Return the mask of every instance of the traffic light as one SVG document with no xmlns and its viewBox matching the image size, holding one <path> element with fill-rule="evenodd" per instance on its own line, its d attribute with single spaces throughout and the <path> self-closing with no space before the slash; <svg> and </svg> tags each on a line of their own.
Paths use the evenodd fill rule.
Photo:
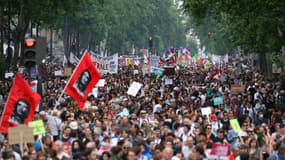
<svg viewBox="0 0 285 160">
<path fill-rule="evenodd" d="M 27 38 L 26 40 L 25 38 L 24 53 L 24 66 L 28 68 L 30 68 L 36 65 L 36 40 L 33 38 Z"/>
<path fill-rule="evenodd" d="M 46 38 L 42 37 L 38 37 L 36 38 L 26 38 L 25 41 L 24 49 L 23 62 L 25 67 L 29 68 L 33 67 L 37 64 L 40 64 L 45 57 L 47 56 L 46 43 Z"/>
<path fill-rule="evenodd" d="M 148 39 L 149 44 L 149 48 L 152 48 L 153 46 L 153 38 L 150 36 Z"/>
</svg>

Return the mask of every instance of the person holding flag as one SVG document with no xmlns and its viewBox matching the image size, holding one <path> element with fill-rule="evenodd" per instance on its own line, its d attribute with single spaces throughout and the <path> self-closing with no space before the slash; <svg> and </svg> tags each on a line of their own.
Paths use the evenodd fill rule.
<svg viewBox="0 0 285 160">
<path fill-rule="evenodd" d="M 36 108 L 39 104 L 41 99 L 40 95 L 36 92 L 32 90 L 28 83 L 20 74 L 16 74 L 16 75 L 15 79 L 5 106 L 4 111 L 1 118 L 0 127 L 0 132 L 7 133 L 9 127 L 13 127 L 18 125 L 21 124 L 26 124 L 31 121 L 32 121 L 34 117 L 34 113 Z"/>
</svg>

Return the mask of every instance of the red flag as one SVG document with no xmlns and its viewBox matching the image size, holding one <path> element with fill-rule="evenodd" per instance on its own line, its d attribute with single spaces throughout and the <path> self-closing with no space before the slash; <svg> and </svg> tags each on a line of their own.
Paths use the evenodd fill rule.
<svg viewBox="0 0 285 160">
<path fill-rule="evenodd" d="M 39 103 L 41 98 L 39 94 L 32 90 L 28 83 L 20 74 L 16 74 L 16 76 L 8 98 L 5 107 L 4 112 L 3 112 L 0 124 L 0 132 L 2 132 L 7 133 L 9 127 L 18 126 L 16 125 L 27 123 L 33 120 L 35 110 Z"/>
<path fill-rule="evenodd" d="M 83 56 L 70 79 L 66 87 L 65 92 L 75 100 L 77 101 L 78 105 L 79 108 L 82 109 L 86 100 L 88 96 L 88 95 L 100 79 L 100 74 L 93 63 L 89 54 L 90 53 L 86 51 Z"/>
</svg>

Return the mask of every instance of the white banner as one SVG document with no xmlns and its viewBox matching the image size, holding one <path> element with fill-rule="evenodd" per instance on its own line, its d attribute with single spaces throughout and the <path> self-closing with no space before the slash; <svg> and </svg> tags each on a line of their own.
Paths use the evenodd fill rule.
<svg viewBox="0 0 285 160">
<path fill-rule="evenodd" d="M 103 57 L 102 57 L 98 55 L 92 54 L 92 59 L 93 63 L 97 66 L 96 67 L 100 72 L 100 73 L 104 74 L 109 73 L 114 74 L 118 73 L 118 54 L 114 54 L 113 56 Z"/>
</svg>

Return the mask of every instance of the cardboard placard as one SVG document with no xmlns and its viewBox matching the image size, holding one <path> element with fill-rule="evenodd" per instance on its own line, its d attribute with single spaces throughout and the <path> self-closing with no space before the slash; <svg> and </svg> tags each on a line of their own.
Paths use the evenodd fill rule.
<svg viewBox="0 0 285 160">
<path fill-rule="evenodd" d="M 10 145 L 17 144 L 34 143 L 34 139 L 33 128 L 31 128 L 25 125 L 20 125 L 16 127 L 12 127 L 8 128 L 8 142 Z"/>
<path fill-rule="evenodd" d="M 231 87 L 231 93 L 236 93 L 234 94 L 243 93 L 245 89 L 245 86 L 244 85 L 240 85 L 232 84 Z"/>
<path fill-rule="evenodd" d="M 66 76 L 70 76 L 72 72 L 72 68 L 68 67 L 66 68 L 64 68 L 64 75 Z"/>
<path fill-rule="evenodd" d="M 137 82 L 133 82 L 129 88 L 127 92 L 127 94 L 131 95 L 135 97 L 138 92 L 142 86 L 142 84 Z"/>
<path fill-rule="evenodd" d="M 32 127 L 33 129 L 33 133 L 34 135 L 38 135 L 45 134 L 46 132 L 44 124 L 42 120 L 38 120 L 30 122 L 29 123 L 29 127 Z"/>
</svg>

